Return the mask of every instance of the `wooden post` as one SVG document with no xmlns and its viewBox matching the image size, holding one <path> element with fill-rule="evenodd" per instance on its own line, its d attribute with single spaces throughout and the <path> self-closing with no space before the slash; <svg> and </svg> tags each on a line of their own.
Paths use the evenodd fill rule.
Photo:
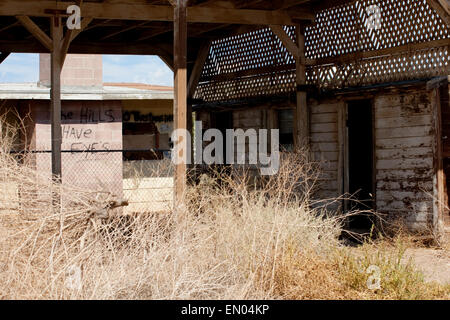
<svg viewBox="0 0 450 320">
<path fill-rule="evenodd" d="M 62 22 L 60 17 L 53 17 L 51 20 L 52 46 L 51 59 L 51 104 L 50 114 L 51 118 L 51 133 L 52 163 L 52 173 L 57 179 L 61 179 L 61 146 L 62 142 L 61 125 L 61 83 L 60 79 L 61 75 L 61 42 L 63 35 L 63 31 Z"/>
<path fill-rule="evenodd" d="M 176 0 L 176 5 L 174 8 L 174 111 L 174 129 L 187 129 L 187 29 L 186 0 Z M 175 166 L 174 179 L 174 208 L 181 204 L 186 186 L 186 163 L 180 163 Z M 187 151 L 187 141 L 181 141 L 185 145 L 183 149 Z"/>
<path fill-rule="evenodd" d="M 204 65 L 208 57 L 211 45 L 211 40 L 208 40 L 200 46 L 194 65 L 190 74 L 189 79 L 187 86 L 187 96 L 190 101 L 193 98 L 199 82 Z M 194 168 L 195 170 L 194 157 L 194 147 L 195 143 L 194 138 L 194 130 L 192 102 L 189 102 L 187 108 L 188 112 L 187 117 L 187 126 L 192 138 L 191 143 L 191 169 Z"/>
<path fill-rule="evenodd" d="M 305 52 L 305 39 L 303 26 L 300 25 L 296 27 L 298 47 L 298 57 L 296 60 L 296 73 L 297 95 L 297 103 L 295 115 L 294 129 L 295 133 L 294 141 L 297 149 L 309 146 L 309 111 L 307 105 L 307 96 L 305 87 L 306 83 L 306 70 L 305 63 L 306 65 Z"/>
</svg>

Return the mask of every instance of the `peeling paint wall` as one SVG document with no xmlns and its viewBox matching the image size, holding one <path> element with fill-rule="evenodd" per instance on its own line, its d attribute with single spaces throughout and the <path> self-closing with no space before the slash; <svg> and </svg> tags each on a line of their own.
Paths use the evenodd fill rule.
<svg viewBox="0 0 450 320">
<path fill-rule="evenodd" d="M 395 93 L 378 95 L 374 100 L 375 109 L 376 163 L 376 186 L 377 210 L 387 215 L 387 220 L 404 219 L 412 230 L 423 231 L 432 222 L 433 214 L 433 142 L 434 132 L 432 116 L 432 107 L 429 94 L 426 90 L 412 90 L 406 93 Z"/>
<path fill-rule="evenodd" d="M 435 141 L 433 109 L 430 92 L 423 86 L 408 87 L 374 91 L 360 98 L 363 100 L 370 99 L 373 105 L 374 141 L 374 167 L 376 210 L 388 221 L 401 220 L 413 231 L 427 231 L 433 223 L 434 209 L 433 205 L 434 181 L 434 145 Z M 361 99 L 355 95 L 348 94 L 340 97 L 309 99 L 308 104 L 310 111 L 310 135 L 312 159 L 320 164 L 321 171 L 315 198 L 320 199 L 335 199 L 345 194 L 345 179 L 347 150 L 346 135 L 346 100 Z M 233 124 L 235 128 L 249 129 L 270 128 L 270 110 L 277 106 L 271 105 L 267 107 L 257 107 L 233 111 Z M 209 115 L 215 111 L 198 112 L 199 118 L 203 119 L 205 128 L 210 127 Z M 332 201 L 327 202 L 329 210 L 342 210 L 342 201 Z"/>
</svg>

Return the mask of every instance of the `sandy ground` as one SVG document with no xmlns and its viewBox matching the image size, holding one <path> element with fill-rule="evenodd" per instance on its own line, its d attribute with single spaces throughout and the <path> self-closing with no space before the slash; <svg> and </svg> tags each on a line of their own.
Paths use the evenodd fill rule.
<svg viewBox="0 0 450 320">
<path fill-rule="evenodd" d="M 426 281 L 431 282 L 435 281 L 442 284 L 450 284 L 450 250 L 448 249 L 413 248 L 408 248 L 405 253 L 405 259 L 410 259 L 423 273 Z"/>
</svg>

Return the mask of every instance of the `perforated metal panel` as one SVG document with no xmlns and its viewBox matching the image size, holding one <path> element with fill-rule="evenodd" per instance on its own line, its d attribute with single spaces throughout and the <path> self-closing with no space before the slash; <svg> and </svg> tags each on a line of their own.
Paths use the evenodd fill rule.
<svg viewBox="0 0 450 320">
<path fill-rule="evenodd" d="M 307 28 L 305 34 L 306 58 L 315 62 L 307 68 L 307 83 L 315 85 L 323 89 L 332 89 L 430 77 L 440 75 L 446 75 L 450 73 L 448 40 L 450 36 L 449 30 L 437 13 L 423 0 L 364 0 L 322 11 L 317 14 L 314 24 Z M 200 81 L 195 97 L 207 101 L 232 100 L 242 98 L 295 92 L 295 60 L 268 27 L 256 31 L 219 40 L 213 42 Z M 375 5 L 379 8 L 381 15 L 381 29 L 369 28 L 370 22 L 368 8 Z M 295 42 L 295 27 L 285 27 L 286 31 Z M 377 56 L 369 57 L 364 52 L 377 52 Z M 402 50 L 394 53 L 389 50 L 400 46 Z"/>
</svg>

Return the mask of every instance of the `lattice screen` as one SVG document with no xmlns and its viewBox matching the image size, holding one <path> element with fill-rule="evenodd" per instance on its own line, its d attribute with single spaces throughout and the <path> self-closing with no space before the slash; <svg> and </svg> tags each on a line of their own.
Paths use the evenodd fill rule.
<svg viewBox="0 0 450 320">
<path fill-rule="evenodd" d="M 295 60 L 289 53 L 278 38 L 268 29 L 262 29 L 255 31 L 230 37 L 225 39 L 214 41 L 211 46 L 210 53 L 205 64 L 199 85 L 195 97 L 207 100 L 226 100 L 267 94 L 286 93 L 295 89 L 295 73 L 291 73 L 295 66 Z M 286 27 L 285 29 L 295 40 L 295 27 Z M 260 70 L 257 75 L 251 75 L 255 69 Z"/>
<path fill-rule="evenodd" d="M 448 75 L 450 71 L 448 42 L 442 41 L 450 38 L 449 30 L 434 10 L 423 0 L 365 0 L 325 10 L 317 14 L 314 24 L 306 30 L 306 57 L 315 61 L 315 65 L 307 67 L 307 82 L 323 89 L 331 89 L 429 77 L 440 75 Z M 230 100 L 248 97 L 287 93 L 295 91 L 295 61 L 268 27 L 257 31 L 220 40 L 214 41 L 196 93 L 196 97 L 208 101 Z M 391 48 L 400 46 L 406 49 L 400 53 L 392 54 L 385 52 L 375 57 L 347 59 L 348 63 L 334 63 L 333 58 L 348 58 L 351 54 L 381 50 L 387 51 Z M 379 7 L 381 15 L 381 29 L 368 28 L 368 8 L 375 5 Z M 409 46 L 429 42 L 435 46 L 412 50 Z M 295 42 L 295 28 L 286 26 L 288 33 Z"/>
</svg>

